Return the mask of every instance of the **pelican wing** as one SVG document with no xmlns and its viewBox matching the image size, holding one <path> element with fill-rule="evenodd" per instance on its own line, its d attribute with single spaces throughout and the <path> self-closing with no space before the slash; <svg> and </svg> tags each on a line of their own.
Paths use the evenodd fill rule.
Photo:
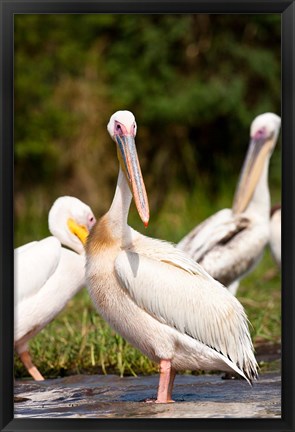
<svg viewBox="0 0 295 432">
<path fill-rule="evenodd" d="M 23 299 L 30 297 L 36 293 L 46 282 L 52 275 L 55 271 L 59 263 L 61 251 L 61 243 L 54 237 L 49 237 L 40 241 L 30 243 L 15 249 L 14 255 L 15 261 L 15 270 L 14 274 L 15 284 L 15 305 Z"/>
<path fill-rule="evenodd" d="M 239 233 L 249 227 L 250 223 L 249 219 L 242 215 L 234 215 L 231 209 L 223 209 L 210 217 L 196 227 L 178 243 L 178 247 L 189 254 L 195 261 L 201 261 L 204 256 L 215 247 L 219 245 L 224 245 L 234 238 Z"/>
<path fill-rule="evenodd" d="M 256 363 L 253 353 L 252 343 L 249 334 L 246 315 L 240 303 L 218 282 L 203 275 L 191 274 L 175 265 L 169 264 L 169 258 L 162 261 L 134 252 L 122 251 L 117 257 L 115 263 L 115 270 L 118 280 L 136 304 L 159 321 L 177 329 L 181 334 L 186 334 L 208 346 L 227 357 L 241 369 L 250 380 L 256 373 Z"/>
<path fill-rule="evenodd" d="M 38 242 L 39 241 L 34 241 L 29 243 L 28 243 L 19 247 L 14 250 L 14 253 L 17 254 L 23 253 L 25 251 L 36 245 Z"/>
<path fill-rule="evenodd" d="M 133 241 L 126 250 L 133 252 L 138 252 L 143 255 L 159 261 L 165 262 L 181 269 L 191 274 L 202 276 L 208 279 L 213 279 L 203 267 L 195 261 L 187 254 L 178 248 L 172 243 L 166 241 L 144 236 L 132 229 L 133 235 Z"/>
<path fill-rule="evenodd" d="M 16 345 L 20 347 L 35 335 L 51 321 L 64 308 L 66 304 L 85 284 L 85 261 L 84 257 L 66 248 L 61 248 L 60 258 L 56 269 L 43 285 L 41 285 L 29 296 L 23 296 L 22 301 L 15 304 L 14 323 L 14 336 Z"/>
</svg>

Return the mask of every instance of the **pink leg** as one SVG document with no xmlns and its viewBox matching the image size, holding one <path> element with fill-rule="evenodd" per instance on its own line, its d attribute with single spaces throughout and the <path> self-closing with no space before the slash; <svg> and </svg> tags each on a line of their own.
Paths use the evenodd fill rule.
<svg viewBox="0 0 295 432">
<path fill-rule="evenodd" d="M 175 402 L 172 399 L 172 393 L 174 381 L 176 374 L 176 370 L 172 368 L 171 367 L 170 378 L 168 389 L 168 401 L 171 402 Z"/>
<path fill-rule="evenodd" d="M 156 403 L 166 403 L 173 402 L 171 398 L 172 396 L 172 389 L 175 376 L 176 372 L 172 369 L 170 360 L 161 360 L 160 363 L 160 375 L 159 384 Z"/>
<path fill-rule="evenodd" d="M 31 376 L 37 381 L 41 381 L 45 379 L 44 378 L 33 363 L 30 355 L 28 351 L 25 351 L 19 354 L 19 355 L 22 362 Z"/>
</svg>

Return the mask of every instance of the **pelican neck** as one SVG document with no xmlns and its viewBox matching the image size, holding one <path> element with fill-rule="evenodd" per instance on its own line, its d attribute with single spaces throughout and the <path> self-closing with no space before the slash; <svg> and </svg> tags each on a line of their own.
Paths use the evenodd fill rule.
<svg viewBox="0 0 295 432">
<path fill-rule="evenodd" d="M 128 227 L 127 223 L 129 211 L 132 199 L 132 195 L 125 175 L 120 166 L 118 177 L 115 193 L 111 206 L 108 213 L 109 218 L 112 225 L 113 232 L 116 236 L 120 236 L 124 230 Z"/>
</svg>

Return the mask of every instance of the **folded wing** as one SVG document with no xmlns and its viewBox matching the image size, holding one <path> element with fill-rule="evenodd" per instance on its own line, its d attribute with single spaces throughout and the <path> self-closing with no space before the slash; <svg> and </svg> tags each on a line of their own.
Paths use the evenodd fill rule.
<svg viewBox="0 0 295 432">
<path fill-rule="evenodd" d="M 122 285 L 136 304 L 150 314 L 159 321 L 175 328 L 182 334 L 186 334 L 199 341 L 227 357 L 241 369 L 250 380 L 256 373 L 256 363 L 253 353 L 253 349 L 249 334 L 246 316 L 241 305 L 221 284 L 204 274 L 191 274 L 177 265 L 169 264 L 166 259 L 162 260 L 155 259 L 135 252 L 123 252 L 119 254 L 115 263 L 115 272 Z"/>
<path fill-rule="evenodd" d="M 178 247 L 188 253 L 194 260 L 199 261 L 207 254 L 217 246 L 226 244 L 232 240 L 242 231 L 249 227 L 250 223 L 249 219 L 242 215 L 237 215 L 233 214 L 231 209 L 223 209 L 210 217 L 196 227 L 178 243 Z"/>
<path fill-rule="evenodd" d="M 14 272 L 15 294 L 15 304 L 36 294 L 40 289 L 53 274 L 57 267 L 60 259 L 61 251 L 61 243 L 54 237 L 49 237 L 39 241 L 30 243 L 14 250 Z"/>
</svg>

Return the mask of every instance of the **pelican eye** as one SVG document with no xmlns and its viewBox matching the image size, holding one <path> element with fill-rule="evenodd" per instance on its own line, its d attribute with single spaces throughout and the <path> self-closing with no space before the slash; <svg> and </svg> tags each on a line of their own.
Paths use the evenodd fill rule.
<svg viewBox="0 0 295 432">
<path fill-rule="evenodd" d="M 264 127 L 260 129 L 255 133 L 255 135 L 254 136 L 256 140 L 264 139 L 266 137 L 267 133 L 265 128 Z"/>
</svg>

